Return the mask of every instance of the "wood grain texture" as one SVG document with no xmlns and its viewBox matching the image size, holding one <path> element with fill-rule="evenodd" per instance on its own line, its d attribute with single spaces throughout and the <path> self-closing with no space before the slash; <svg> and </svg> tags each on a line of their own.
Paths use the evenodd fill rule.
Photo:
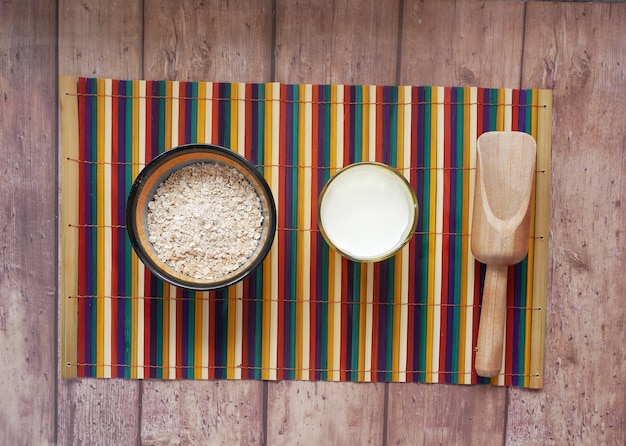
<svg viewBox="0 0 626 446">
<path fill-rule="evenodd" d="M 0 135 L 2 159 L 0 173 L 0 373 L 4 378 L 0 384 L 0 444 L 36 444 L 54 441 L 55 424 L 56 340 L 56 247 L 55 243 L 56 181 L 56 116 L 56 69 L 54 45 L 56 28 L 54 3 L 42 1 L 0 3 Z"/>
<path fill-rule="evenodd" d="M 400 84 L 411 85 L 473 86 L 501 88 L 519 88 L 521 73 L 521 54 L 524 31 L 524 3 L 505 1 L 427 0 L 421 2 L 405 0 L 403 13 Z"/>
<path fill-rule="evenodd" d="M 333 383 L 311 382 L 303 383 L 283 381 L 270 384 L 268 398 L 268 421 L 267 444 L 302 445 L 328 444 L 333 445 L 347 445 L 384 444 L 384 401 L 385 383 Z"/>
<path fill-rule="evenodd" d="M 142 78 L 142 30 L 143 13 L 141 0 L 116 0 L 110 1 L 84 0 L 79 3 L 71 0 L 59 0 L 59 73 L 80 76 L 94 76 L 127 79 Z M 101 444 L 108 441 L 118 444 L 135 444 L 139 434 L 139 416 L 138 412 L 142 383 L 138 381 L 106 380 L 84 380 L 78 381 L 61 379 L 58 383 L 58 436 L 60 444 Z"/>
<path fill-rule="evenodd" d="M 272 58 L 272 0 L 234 0 L 229 1 L 211 0 L 187 0 L 174 2 L 165 0 L 145 0 L 146 22 L 144 59 L 147 77 L 159 75 L 159 79 L 228 82 L 270 82 Z"/>
<path fill-rule="evenodd" d="M 58 405 L 59 414 L 58 421 L 58 436 L 57 443 L 61 445 L 90 445 L 101 444 L 134 445 L 138 443 L 140 416 L 138 402 L 140 398 L 141 387 L 137 381 L 114 379 L 66 379 L 61 382 Z"/>
<path fill-rule="evenodd" d="M 348 0 L 330 1 L 285 1 L 277 0 L 276 16 L 276 81 L 290 83 L 378 84 L 389 85 L 396 83 L 399 15 L 399 0 L 388 1 L 370 0 L 356 2 Z"/>
<path fill-rule="evenodd" d="M 390 384 L 387 437 L 387 445 L 427 446 L 434 445 L 503 445 L 506 407 L 505 398 L 506 388 L 491 386 L 473 386 L 434 384 L 412 384 Z"/>
<path fill-rule="evenodd" d="M 177 2 L 166 0 L 145 0 L 146 22 L 144 41 L 145 78 L 152 79 L 240 82 L 266 82 L 271 80 L 271 50 L 272 14 L 271 1 L 202 1 L 188 0 Z M 264 382 L 258 381 L 182 382 L 148 381 L 143 384 L 141 439 L 144 444 L 261 444 L 264 438 L 263 409 Z"/>
<path fill-rule="evenodd" d="M 167 382 L 153 381 L 145 381 L 144 386 L 142 404 L 141 444 L 148 445 L 178 444 L 255 445 L 264 444 L 263 423 L 263 400 L 262 383 L 258 381 L 186 381 L 171 381 Z"/>
<path fill-rule="evenodd" d="M 626 211 L 623 201 L 626 194 L 626 102 L 625 42 L 623 35 L 626 18 L 626 4 L 607 5 L 528 3 L 523 84 L 554 88 L 552 212 L 550 263 L 551 269 L 548 297 L 544 391 L 528 392 L 512 389 L 507 435 L 510 444 L 598 444 L 617 445 L 626 443 L 626 395 L 624 391 L 626 372 L 626 355 L 624 349 L 626 314 L 624 303 L 626 252 L 625 236 Z"/>
<path fill-rule="evenodd" d="M 86 76 L 111 78 L 122 77 L 142 78 L 141 58 L 142 54 L 143 13 L 142 2 L 135 0 L 113 0 L 109 1 L 95 0 L 58 0 L 59 22 L 58 33 L 59 55 L 59 73 L 74 76 Z"/>
</svg>

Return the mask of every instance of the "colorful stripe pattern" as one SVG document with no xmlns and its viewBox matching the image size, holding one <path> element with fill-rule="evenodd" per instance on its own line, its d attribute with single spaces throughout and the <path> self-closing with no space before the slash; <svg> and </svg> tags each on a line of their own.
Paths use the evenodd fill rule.
<svg viewBox="0 0 626 446">
<path fill-rule="evenodd" d="M 473 365 L 484 267 L 475 261 L 469 248 L 477 136 L 489 130 L 520 130 L 537 137 L 537 90 L 429 87 L 259 84 L 121 80 L 78 78 L 79 135 L 79 222 L 66 229 L 79 233 L 78 294 L 69 298 L 78 299 L 77 376 L 179 379 L 232 379 L 425 382 L 471 384 L 490 382 L 474 374 Z M 136 258 L 125 232 L 123 207 L 134 178 L 150 159 L 169 148 L 191 142 L 217 143 L 245 155 L 263 173 L 274 193 L 279 216 L 276 240 L 265 262 L 242 282 L 221 291 L 197 292 L 173 287 L 152 276 Z M 341 166 L 365 160 L 387 163 L 406 176 L 419 200 L 419 220 L 414 237 L 396 256 L 378 264 L 361 264 L 348 261 L 330 250 L 317 228 L 317 198 L 325 182 Z M 504 374 L 492 381 L 493 385 L 528 386 L 530 349 L 530 326 L 534 311 L 532 294 L 533 232 L 528 258 L 510 269 Z"/>
</svg>

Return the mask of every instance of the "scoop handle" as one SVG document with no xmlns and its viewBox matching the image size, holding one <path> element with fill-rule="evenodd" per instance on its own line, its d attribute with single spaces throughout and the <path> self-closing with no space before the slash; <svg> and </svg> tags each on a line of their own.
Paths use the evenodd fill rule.
<svg viewBox="0 0 626 446">
<path fill-rule="evenodd" d="M 475 361 L 475 368 L 478 375 L 485 377 L 493 377 L 498 375 L 502 366 L 502 358 L 507 299 L 507 285 L 508 265 L 487 265 L 480 318 Z"/>
</svg>

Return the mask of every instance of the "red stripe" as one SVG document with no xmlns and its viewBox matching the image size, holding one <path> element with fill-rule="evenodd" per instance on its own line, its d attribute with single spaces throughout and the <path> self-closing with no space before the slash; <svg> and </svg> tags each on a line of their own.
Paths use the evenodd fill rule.
<svg viewBox="0 0 626 446">
<path fill-rule="evenodd" d="M 242 378 L 254 378 L 249 367 L 250 363 L 248 360 L 248 353 L 249 349 L 248 347 L 250 340 L 249 335 L 249 317 L 250 319 L 249 305 L 254 303 L 248 299 L 250 296 L 250 280 L 244 279 L 242 282 L 243 294 L 244 298 L 242 302 L 242 355 L 241 365 L 242 373 Z"/>
<path fill-rule="evenodd" d="M 317 219 L 318 175 L 319 171 L 318 166 L 318 138 L 317 129 L 319 124 L 318 109 L 318 88 L 312 87 L 312 141 L 311 148 L 312 152 L 311 183 L 311 216 L 310 227 L 315 230 L 311 230 L 310 253 L 311 257 L 310 288 L 310 329 L 309 374 L 309 379 L 315 380 L 316 356 L 317 341 L 316 334 L 316 303 L 318 299 L 316 290 L 317 284 L 317 244 L 318 230 Z"/>
<path fill-rule="evenodd" d="M 520 90 L 514 89 L 512 92 L 512 131 L 519 131 L 519 113 L 520 109 L 519 104 Z"/>
<path fill-rule="evenodd" d="M 351 101 L 350 86 L 344 86 L 344 141 L 344 148 L 343 152 L 344 166 L 350 164 L 350 159 L 351 151 L 350 153 L 351 133 L 351 127 L 350 123 L 351 119 Z"/>
<path fill-rule="evenodd" d="M 280 255 L 278 257 L 278 284 L 285 284 L 285 272 L 286 264 L 285 259 L 287 255 L 285 239 L 286 215 L 287 204 L 286 201 L 286 153 L 287 149 L 286 144 L 286 102 L 282 100 L 279 102 L 280 112 L 280 117 L 273 116 L 274 119 L 279 121 L 279 176 L 278 181 L 279 185 L 278 202 L 277 208 L 278 214 L 278 226 L 279 230 L 277 232 Z M 278 308 L 278 316 L 277 379 L 283 379 L 285 363 L 284 359 L 285 345 L 285 318 L 284 311 L 285 303 L 284 294 L 280 293 L 277 297 L 279 301 Z M 280 99 L 286 98 L 286 84 L 280 84 Z"/>
<path fill-rule="evenodd" d="M 151 349 L 151 342 L 152 338 L 151 333 L 151 300 L 147 298 L 144 302 L 144 359 L 144 377 L 151 377 L 151 369 L 152 361 L 150 353 Z M 152 296 L 152 292 L 150 284 L 150 274 L 146 268 L 144 271 L 144 296 L 148 297 Z"/>
<path fill-rule="evenodd" d="M 215 358 L 215 350 L 216 338 L 215 334 L 216 320 L 216 291 L 209 291 L 208 295 L 209 303 L 209 331 L 208 336 L 210 337 L 206 341 L 208 344 L 208 379 L 215 379 L 215 367 L 216 363 Z"/>
</svg>

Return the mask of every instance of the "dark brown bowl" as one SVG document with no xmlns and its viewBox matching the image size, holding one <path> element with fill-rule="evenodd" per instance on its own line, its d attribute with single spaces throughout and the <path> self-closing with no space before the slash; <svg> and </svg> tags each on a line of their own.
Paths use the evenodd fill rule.
<svg viewBox="0 0 626 446">
<path fill-rule="evenodd" d="M 139 258 L 152 273 L 173 285 L 194 290 L 209 290 L 222 288 L 233 284 L 241 280 L 257 267 L 267 255 L 273 242 L 277 220 L 275 203 L 269 186 L 257 168 L 242 156 L 228 149 L 219 146 L 204 144 L 190 144 L 173 148 L 154 158 L 139 174 L 132 185 L 126 205 L 126 228 L 132 245 Z M 258 245 L 251 256 L 238 269 L 218 278 L 209 280 L 195 278 L 178 272 L 160 258 L 149 240 L 148 227 L 148 205 L 159 186 L 177 170 L 189 165 L 204 162 L 222 163 L 241 172 L 254 188 L 260 199 L 262 212 L 264 217 L 261 236 Z"/>
</svg>

